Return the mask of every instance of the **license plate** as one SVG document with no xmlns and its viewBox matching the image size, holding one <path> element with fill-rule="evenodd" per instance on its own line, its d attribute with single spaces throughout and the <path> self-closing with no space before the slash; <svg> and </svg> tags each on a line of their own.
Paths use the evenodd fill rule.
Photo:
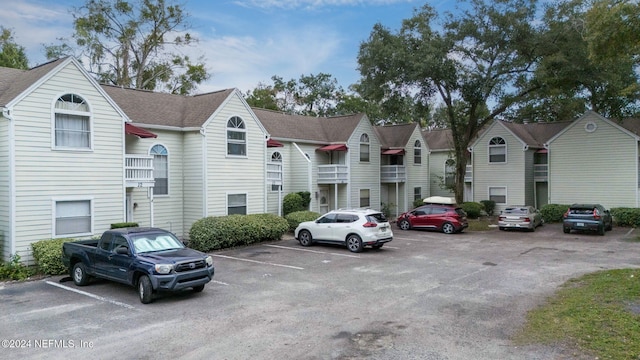
<svg viewBox="0 0 640 360">
<path fill-rule="evenodd" d="M 580 227 L 584 227 L 584 223 L 579 223 L 581 222 L 575 224 Z"/>
<path fill-rule="evenodd" d="M 385 226 L 386 227 L 381 227 L 381 231 L 383 231 L 383 232 L 387 230 L 389 228 Z"/>
</svg>

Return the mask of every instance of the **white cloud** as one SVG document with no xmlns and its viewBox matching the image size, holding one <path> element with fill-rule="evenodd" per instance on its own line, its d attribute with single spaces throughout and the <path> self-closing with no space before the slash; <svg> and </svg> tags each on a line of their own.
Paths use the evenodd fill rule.
<svg viewBox="0 0 640 360">
<path fill-rule="evenodd" d="M 410 3 L 415 1 L 413 0 L 238 0 L 233 3 L 241 6 L 267 9 L 268 8 L 290 9 L 301 8 L 306 8 L 310 9 L 331 6 L 339 6 L 382 5 L 390 5 L 400 3 Z"/>
</svg>

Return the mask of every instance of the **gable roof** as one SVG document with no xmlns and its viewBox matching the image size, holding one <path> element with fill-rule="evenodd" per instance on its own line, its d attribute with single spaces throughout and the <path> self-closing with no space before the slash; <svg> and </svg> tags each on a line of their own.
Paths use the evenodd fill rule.
<svg viewBox="0 0 640 360">
<path fill-rule="evenodd" d="M 435 129 L 433 130 L 423 130 L 422 135 L 431 151 L 447 151 L 453 149 L 453 140 L 452 133 L 450 129 Z"/>
<path fill-rule="evenodd" d="M 109 85 L 101 85 L 106 92 L 123 110 L 134 123 L 185 128 L 202 126 L 209 118 L 236 89 L 226 89 L 215 92 L 191 96 L 160 93 L 144 90 L 125 88 Z"/>
<path fill-rule="evenodd" d="M 306 141 L 320 143 L 347 142 L 349 138 L 365 115 L 361 113 L 346 116 L 322 117 L 315 117 L 299 115 L 292 115 L 281 112 L 257 108 L 252 108 L 258 119 L 272 138 L 289 140 L 294 141 Z"/>
<path fill-rule="evenodd" d="M 408 123 L 406 124 L 399 124 L 383 126 L 375 126 L 374 130 L 380 140 L 382 149 L 401 148 L 405 148 L 407 145 L 414 131 L 418 127 L 418 123 Z"/>
<path fill-rule="evenodd" d="M 498 120 L 499 123 L 511 131 L 512 134 L 517 137 L 526 145 L 531 148 L 543 148 L 546 142 L 572 123 L 571 121 L 550 122 L 544 123 L 529 123 L 523 124 L 507 122 Z"/>
<path fill-rule="evenodd" d="M 640 126 L 637 119 L 626 119 L 621 122 L 616 122 L 608 119 L 594 111 L 590 110 L 577 119 L 573 121 L 545 142 L 546 145 L 554 141 L 564 133 L 577 124 L 582 120 L 590 117 L 594 117 L 608 123 L 622 132 L 630 136 L 636 140 L 636 141 L 640 141 L 640 137 L 637 132 L 640 130 Z"/>
<path fill-rule="evenodd" d="M 28 70 L 15 69 L 11 68 L 0 67 L 0 106 L 6 106 L 58 66 L 64 62 L 69 60 L 71 58 L 62 58 L 35 67 Z"/>
</svg>

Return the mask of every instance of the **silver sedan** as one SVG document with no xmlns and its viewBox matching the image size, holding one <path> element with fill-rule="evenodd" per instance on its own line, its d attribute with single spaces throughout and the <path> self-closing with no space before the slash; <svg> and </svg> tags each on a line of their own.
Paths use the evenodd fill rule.
<svg viewBox="0 0 640 360">
<path fill-rule="evenodd" d="M 538 210 L 531 206 L 509 206 L 500 214 L 498 224 L 500 230 L 513 229 L 525 229 L 529 231 L 535 231 L 535 228 L 543 225 L 543 221 L 541 213 Z"/>
</svg>

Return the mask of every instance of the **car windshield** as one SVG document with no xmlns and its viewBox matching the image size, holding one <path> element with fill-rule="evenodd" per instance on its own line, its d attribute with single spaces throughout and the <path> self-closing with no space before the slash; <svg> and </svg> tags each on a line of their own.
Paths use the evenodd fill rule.
<svg viewBox="0 0 640 360">
<path fill-rule="evenodd" d="M 366 216 L 368 221 L 373 222 L 382 223 L 387 221 L 386 217 L 381 213 L 373 213 L 375 214 L 370 214 Z"/>
<path fill-rule="evenodd" d="M 156 234 L 149 234 L 131 235 L 135 250 L 138 253 L 154 252 L 179 249 L 184 248 L 184 245 L 176 237 L 171 234 L 163 233 Z"/>
<path fill-rule="evenodd" d="M 506 214 L 516 214 L 520 215 L 523 214 L 527 214 L 528 212 L 527 208 L 506 208 L 504 212 Z"/>
</svg>

